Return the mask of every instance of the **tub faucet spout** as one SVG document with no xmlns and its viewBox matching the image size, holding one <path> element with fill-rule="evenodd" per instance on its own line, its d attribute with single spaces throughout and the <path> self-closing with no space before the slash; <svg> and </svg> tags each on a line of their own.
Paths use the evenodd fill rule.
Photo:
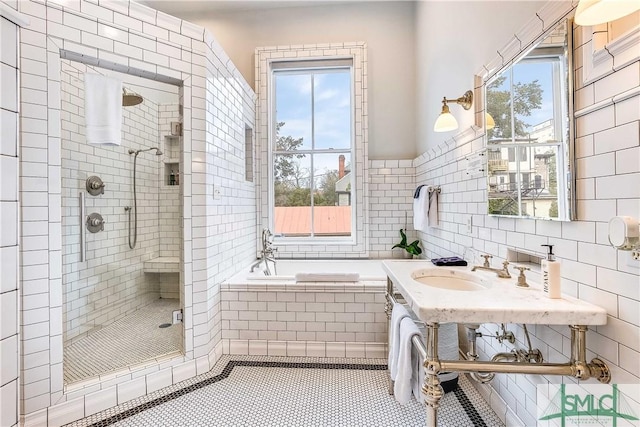
<svg viewBox="0 0 640 427">
<path fill-rule="evenodd" d="M 264 259 L 260 258 L 252 264 L 250 268 L 250 272 L 253 273 L 255 268 L 261 263 L 264 261 L 262 260 Z"/>
<path fill-rule="evenodd" d="M 269 268 L 268 261 L 272 262 L 274 266 L 274 273 L 277 274 L 276 269 L 276 264 L 275 253 L 278 249 L 273 247 L 272 239 L 273 235 L 269 229 L 265 228 L 262 232 L 262 248 L 258 260 L 250 267 L 250 272 L 253 272 L 256 267 L 264 261 L 265 267 L 265 275 L 270 276 L 271 272 Z"/>
</svg>

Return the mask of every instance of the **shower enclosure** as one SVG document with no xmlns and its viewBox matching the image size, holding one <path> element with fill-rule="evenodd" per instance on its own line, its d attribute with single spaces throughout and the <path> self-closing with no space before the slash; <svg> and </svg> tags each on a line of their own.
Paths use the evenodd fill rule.
<svg viewBox="0 0 640 427">
<path fill-rule="evenodd" d="M 180 87 L 102 69 L 70 60 L 62 60 L 61 65 L 63 281 L 64 382 L 69 384 L 183 352 L 183 327 L 178 315 L 184 305 L 180 290 L 182 193 L 179 183 L 181 136 L 172 131 L 171 124 L 181 122 Z M 123 108 L 122 139 L 120 146 L 88 145 L 84 135 L 84 73 L 103 74 L 123 80 Z"/>
</svg>

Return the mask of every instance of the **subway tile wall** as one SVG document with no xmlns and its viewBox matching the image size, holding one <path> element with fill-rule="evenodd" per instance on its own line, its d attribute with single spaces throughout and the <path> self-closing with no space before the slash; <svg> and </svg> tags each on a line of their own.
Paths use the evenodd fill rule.
<svg viewBox="0 0 640 427">
<path fill-rule="evenodd" d="M 46 201 L 44 206 L 24 206 L 21 222 L 22 260 L 31 260 L 22 270 L 23 301 L 30 303 L 23 313 L 21 345 L 24 349 L 21 374 L 29 380 L 21 388 L 26 425 L 41 425 L 44 418 L 56 424 L 77 419 L 116 396 L 119 403 L 147 389 L 143 384 L 162 374 L 163 381 L 203 373 L 222 353 L 219 304 L 219 283 L 254 260 L 256 228 L 255 187 L 244 179 L 244 132 L 246 127 L 255 128 L 255 95 L 213 37 L 201 28 L 166 16 L 144 6 L 127 2 L 98 2 L 93 0 L 61 4 L 41 1 L 21 1 L 16 5 L 31 21 L 29 28 L 21 30 L 20 46 L 25 52 L 21 60 L 21 106 L 31 112 L 22 118 L 21 150 L 28 154 L 21 159 L 20 195 L 36 201 Z M 181 143 L 179 187 L 177 193 L 181 199 L 180 226 L 183 239 L 181 252 L 180 297 L 184 304 L 184 356 L 129 370 L 93 383 L 65 389 L 62 378 L 63 351 L 62 278 L 61 95 L 60 48 L 108 63 L 136 69 L 152 77 L 158 75 L 183 81 L 180 93 L 185 128 Z M 92 395 L 97 389 L 103 391 L 104 398 Z"/>
<path fill-rule="evenodd" d="M 235 354 L 291 356 L 365 357 L 384 357 L 387 339 L 387 318 L 384 310 L 386 282 L 360 282 L 356 284 L 332 283 L 295 285 L 278 286 L 223 284 L 221 308 L 222 312 L 222 335 L 225 353 Z"/>
<path fill-rule="evenodd" d="M 18 426 L 19 394 L 19 383 L 21 379 L 19 374 L 20 336 L 19 310 L 20 306 L 18 272 L 19 252 L 17 220 L 18 216 L 18 165 L 19 159 L 18 140 L 18 95 L 16 90 L 18 79 L 19 64 L 18 59 L 18 26 L 7 19 L 0 17 L 0 32 L 1 36 L 0 63 L 1 98 L 0 103 L 0 129 L 1 133 L 0 156 L 0 305 L 0 426 Z"/>
<path fill-rule="evenodd" d="M 399 229 L 407 229 L 409 242 L 414 240 L 418 237 L 413 229 L 413 195 L 415 188 L 415 170 L 412 160 L 370 160 L 369 165 L 369 176 L 368 180 L 369 192 L 368 200 L 369 204 L 370 237 L 369 242 L 369 257 L 376 259 L 403 257 L 404 250 L 396 249 L 392 251 L 391 247 L 400 241 Z"/>
<path fill-rule="evenodd" d="M 483 135 L 472 131 L 466 132 L 415 159 L 416 184 L 441 184 L 440 208 L 441 226 L 419 234 L 426 251 L 426 257 L 432 257 L 484 253 L 493 254 L 492 263 L 497 264 L 507 257 L 507 250 L 511 248 L 542 254 L 540 244 L 557 244 L 557 257 L 562 263 L 562 292 L 604 307 L 608 313 L 607 325 L 593 327 L 587 334 L 587 359 L 598 357 L 605 359 L 612 371 L 612 383 L 633 384 L 640 382 L 640 319 L 638 315 L 640 308 L 640 263 L 631 261 L 629 252 L 615 250 L 608 242 L 607 223 L 615 215 L 640 216 L 640 127 L 640 62 L 636 60 L 600 79 L 586 85 L 582 85 L 582 71 L 590 38 L 583 38 L 581 29 L 574 29 L 576 71 L 577 110 L 586 110 L 576 119 L 577 193 L 577 221 L 561 222 L 491 217 L 486 214 L 486 178 L 467 178 L 465 156 L 484 147 Z M 498 374 L 490 385 L 477 385 L 504 420 L 515 415 L 526 425 L 536 425 L 537 419 L 535 399 L 536 385 L 551 382 L 575 382 L 574 378 L 566 377 Z M 570 334 L 567 326 L 530 325 L 529 329 L 533 347 L 541 350 L 546 361 L 564 363 L 570 359 Z M 490 338 L 478 341 L 481 359 L 486 360 L 497 352 L 510 351 L 514 346 L 499 344 Z M 523 327 L 509 323 L 506 327 L 517 335 L 517 348 L 527 348 Z M 487 335 L 494 335 L 500 325 L 486 324 L 480 330 Z M 466 233 L 466 219 L 472 215 L 473 227 L 471 234 Z M 607 95 L 597 100 L 594 95 L 601 92 Z"/>
</svg>

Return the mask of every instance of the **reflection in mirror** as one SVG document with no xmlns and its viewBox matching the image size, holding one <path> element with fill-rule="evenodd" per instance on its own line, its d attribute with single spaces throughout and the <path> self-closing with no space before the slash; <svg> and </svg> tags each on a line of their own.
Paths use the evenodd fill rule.
<svg viewBox="0 0 640 427">
<path fill-rule="evenodd" d="M 488 188 L 488 214 L 498 215 L 563 220 L 570 220 L 574 213 L 571 181 L 572 161 L 573 114 L 571 102 L 571 68 L 570 21 L 562 21 L 528 52 L 488 81 L 485 87 L 486 111 L 495 124 L 487 127 Z"/>
</svg>

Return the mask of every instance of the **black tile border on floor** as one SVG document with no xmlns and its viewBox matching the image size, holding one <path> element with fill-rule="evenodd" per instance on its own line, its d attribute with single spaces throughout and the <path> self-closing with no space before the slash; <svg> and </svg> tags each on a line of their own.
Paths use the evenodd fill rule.
<svg viewBox="0 0 640 427">
<path fill-rule="evenodd" d="M 227 378 L 236 366 L 245 367 L 284 368 L 313 369 L 369 370 L 381 371 L 389 369 L 386 364 L 360 364 L 338 363 L 306 362 L 281 362 L 238 360 L 230 360 L 219 374 L 172 392 L 139 405 L 91 424 L 87 427 L 106 427 L 145 411 Z M 488 427 L 483 419 L 474 407 L 460 386 L 457 386 L 454 391 L 455 395 L 468 417 L 476 427 Z"/>
<path fill-rule="evenodd" d="M 457 388 L 453 390 L 456 397 L 460 403 L 464 410 L 467 415 L 474 425 L 476 427 L 487 427 L 486 423 L 462 389 L 461 387 L 457 387 Z"/>
</svg>

